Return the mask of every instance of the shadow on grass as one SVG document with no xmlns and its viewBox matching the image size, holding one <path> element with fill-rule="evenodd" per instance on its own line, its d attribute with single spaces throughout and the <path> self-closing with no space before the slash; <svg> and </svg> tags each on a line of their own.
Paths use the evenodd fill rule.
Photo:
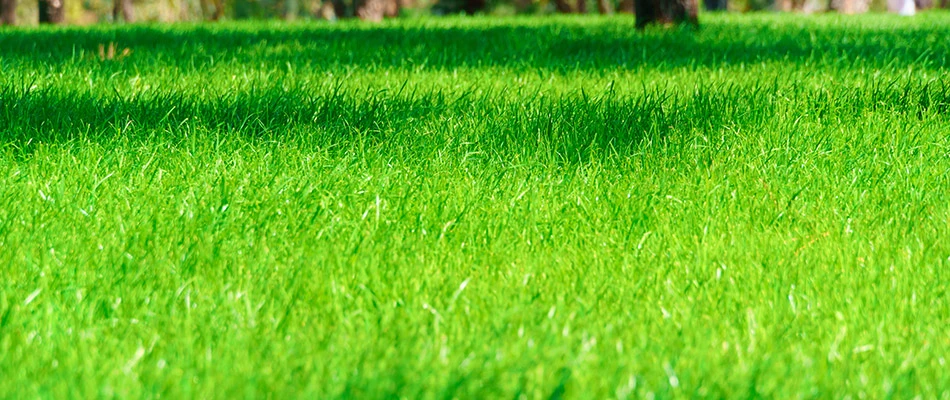
<svg viewBox="0 0 950 400">
<path fill-rule="evenodd" d="M 216 62 L 288 65 L 313 69 L 343 67 L 367 68 L 446 69 L 465 67 L 494 66 L 572 71 L 589 69 L 650 67 L 654 68 L 711 67 L 772 61 L 842 63 L 849 65 L 857 60 L 874 67 L 914 65 L 935 69 L 950 67 L 950 58 L 939 56 L 950 52 L 950 26 L 901 25 L 871 28 L 842 24 L 805 24 L 799 27 L 791 24 L 774 24 L 767 19 L 756 22 L 706 24 L 698 33 L 688 30 L 656 30 L 637 34 L 630 17 L 618 16 L 613 18 L 593 19 L 510 20 L 503 24 L 488 19 L 458 20 L 450 24 L 422 24 L 418 22 L 376 26 L 346 24 L 335 26 L 314 23 L 284 26 L 232 24 L 185 27 L 138 26 L 6 31 L 0 38 L 0 60 L 12 63 L 41 63 L 47 65 L 67 62 L 83 55 L 92 60 L 98 45 L 112 41 L 135 52 L 126 62 L 129 68 L 146 69 L 156 67 L 156 59 L 169 60 L 181 69 L 204 69 Z"/>
<path fill-rule="evenodd" d="M 276 141 L 304 146 L 351 148 L 355 145 L 396 146 L 428 155 L 446 149 L 449 143 L 473 145 L 479 151 L 502 155 L 535 155 L 542 153 L 567 161 L 582 161 L 605 152 L 624 155 L 636 151 L 644 141 L 664 140 L 672 135 L 721 134 L 728 128 L 771 125 L 805 118 L 826 123 L 852 121 L 873 110 L 924 117 L 928 115 L 946 116 L 950 109 L 950 83 L 887 85 L 841 91 L 830 99 L 825 92 L 773 84 L 742 91 L 727 87 L 676 96 L 657 91 L 636 95 L 617 95 L 609 91 L 592 97 L 585 94 L 548 98 L 528 95 L 519 98 L 497 93 L 446 95 L 440 92 L 412 93 L 336 89 L 324 91 L 269 89 L 240 92 L 203 99 L 175 92 L 149 92 L 125 97 L 118 94 L 96 97 L 87 93 L 70 93 L 64 90 L 0 88 L 0 146 L 25 151 L 37 143 L 62 143 L 77 139 L 107 142 L 116 140 L 173 141 L 188 137 L 205 137 L 224 134 L 255 140 Z"/>
<path fill-rule="evenodd" d="M 443 93 L 409 94 L 366 91 L 333 90 L 321 93 L 299 91 L 268 90 L 243 92 L 205 99 L 170 93 L 124 97 L 117 95 L 104 97 L 50 90 L 15 90 L 0 90 L 0 145 L 22 152 L 41 143 L 64 143 L 79 139 L 105 143 L 117 140 L 150 141 L 175 141 L 196 136 L 206 138 L 224 135 L 252 140 L 275 141 L 305 146 L 351 148 L 355 145 L 402 146 L 421 151 L 437 150 L 449 143 L 472 145 L 479 151 L 511 154 L 547 152 L 564 159 L 582 159 L 598 149 L 628 149 L 649 136 L 660 137 L 672 126 L 690 123 L 686 117 L 669 106 L 670 99 L 658 93 L 632 98 L 611 96 L 551 99 L 539 98 L 511 101 L 492 93 L 446 97 Z"/>
</svg>

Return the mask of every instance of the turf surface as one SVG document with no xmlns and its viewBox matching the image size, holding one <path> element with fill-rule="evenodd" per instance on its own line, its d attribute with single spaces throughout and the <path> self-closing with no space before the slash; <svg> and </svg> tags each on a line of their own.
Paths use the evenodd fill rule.
<svg viewBox="0 0 950 400">
<path fill-rule="evenodd" d="M 219 398 L 254 397 L 556 398 L 811 397 L 945 397 L 950 395 L 950 307 L 950 39 L 950 14 L 931 13 L 912 18 L 885 16 L 704 15 L 702 30 L 656 29 L 637 34 L 631 17 L 413 19 L 382 24 L 236 24 L 0 30 L 0 377 L 0 393 L 16 398 L 121 397 Z"/>
</svg>

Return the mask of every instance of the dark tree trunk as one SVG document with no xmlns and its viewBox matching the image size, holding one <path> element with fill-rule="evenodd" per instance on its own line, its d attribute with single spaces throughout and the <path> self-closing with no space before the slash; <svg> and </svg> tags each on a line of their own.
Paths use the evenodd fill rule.
<svg viewBox="0 0 950 400">
<path fill-rule="evenodd" d="M 608 14 L 612 14 L 613 12 L 612 6 L 609 0 L 597 0 L 598 12 L 605 15 Z"/>
<path fill-rule="evenodd" d="M 572 12 L 572 8 L 570 4 L 565 0 L 555 0 L 554 2 L 556 10 L 559 13 L 570 13 Z"/>
<path fill-rule="evenodd" d="M 113 21 L 115 22 L 119 21 L 120 17 L 124 21 L 128 23 L 134 22 L 134 17 L 132 0 L 114 0 L 113 17 Z"/>
<path fill-rule="evenodd" d="M 39 0 L 38 3 L 39 19 L 39 23 L 44 24 L 61 24 L 65 20 L 64 5 L 63 0 Z"/>
<path fill-rule="evenodd" d="M 469 15 L 473 15 L 480 11 L 487 9 L 487 4 L 486 0 L 465 0 L 463 7 L 464 12 Z"/>
<path fill-rule="evenodd" d="M 335 14 L 335 18 L 346 18 L 353 16 L 348 11 L 346 4 L 343 0 L 330 0 L 332 5 L 334 14 Z"/>
<path fill-rule="evenodd" d="M 704 2 L 706 10 L 713 11 L 726 11 L 728 8 L 728 0 L 707 0 Z"/>
<path fill-rule="evenodd" d="M 635 12 L 634 0 L 621 0 L 618 6 L 618 12 L 632 14 Z"/>
<path fill-rule="evenodd" d="M 17 0 L 0 0 L 0 25 L 14 25 L 16 22 L 16 12 Z"/>
<path fill-rule="evenodd" d="M 586 0 L 577 0 L 576 3 L 576 12 L 580 14 L 586 14 L 587 12 L 587 7 Z"/>
<path fill-rule="evenodd" d="M 642 29 L 650 23 L 673 24 L 687 23 L 694 26 L 698 26 L 698 7 L 697 0 L 635 0 L 636 25 L 637 29 Z"/>
</svg>

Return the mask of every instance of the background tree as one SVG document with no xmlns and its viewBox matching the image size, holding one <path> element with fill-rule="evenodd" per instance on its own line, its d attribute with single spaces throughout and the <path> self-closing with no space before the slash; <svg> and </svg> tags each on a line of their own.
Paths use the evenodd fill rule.
<svg viewBox="0 0 950 400">
<path fill-rule="evenodd" d="M 284 0 L 284 8 L 282 13 L 281 18 L 288 21 L 297 19 L 299 15 L 300 8 L 300 4 L 298 0 Z"/>
<path fill-rule="evenodd" d="M 133 4 L 131 0 L 113 0 L 113 21 L 119 21 L 120 19 L 128 23 L 134 22 Z"/>
<path fill-rule="evenodd" d="M 634 0 L 621 0 L 618 5 L 618 12 L 631 14 L 635 12 Z"/>
<path fill-rule="evenodd" d="M 805 4 L 805 0 L 778 0 L 774 6 L 780 11 L 800 11 L 804 9 Z M 831 9 L 832 5 L 833 0 L 829 0 L 828 5 L 829 9 Z"/>
<path fill-rule="evenodd" d="M 728 0 L 708 0 L 704 1 L 705 10 L 714 11 L 726 11 L 728 8 Z"/>
<path fill-rule="evenodd" d="M 397 0 L 361 0 L 357 2 L 356 9 L 356 15 L 362 20 L 378 22 L 387 17 L 394 17 L 399 15 L 399 4 Z"/>
<path fill-rule="evenodd" d="M 439 0 L 434 4 L 432 6 L 432 12 L 436 15 L 445 15 L 463 12 L 468 15 L 473 15 L 479 12 L 487 11 L 488 7 L 487 0 Z"/>
<path fill-rule="evenodd" d="M 637 29 L 642 29 L 647 25 L 651 23 L 672 24 L 688 23 L 698 27 L 698 7 L 697 0 L 635 0 L 636 25 Z"/>
<path fill-rule="evenodd" d="M 867 11 L 869 7 L 869 1 L 865 0 L 833 0 L 829 2 L 828 10 L 833 10 L 840 13 L 851 14 L 862 13 Z M 913 0 L 908 0 L 912 3 L 913 3 Z"/>
<path fill-rule="evenodd" d="M 555 10 L 559 13 L 570 13 L 572 12 L 572 8 L 570 4 L 567 0 L 554 0 Z"/>
<path fill-rule="evenodd" d="M 473 15 L 479 12 L 483 11 L 487 9 L 487 4 L 486 0 L 465 0 L 463 7 L 464 12 L 468 15 Z"/>
<path fill-rule="evenodd" d="M 17 0 L 0 0 L 0 25 L 14 25 L 16 22 L 16 10 Z"/>
<path fill-rule="evenodd" d="M 572 7 L 568 0 L 553 0 L 556 13 L 569 13 L 586 14 L 588 11 L 588 7 L 587 0 L 576 0 L 575 5 Z M 613 7 L 610 0 L 596 0 L 598 13 L 603 14 L 609 14 L 613 13 Z"/>
<path fill-rule="evenodd" d="M 64 22 L 65 16 L 64 0 L 38 0 L 39 22 L 42 24 L 60 24 Z"/>
<path fill-rule="evenodd" d="M 204 19 L 206 18 L 212 21 L 217 21 L 221 19 L 224 15 L 224 7 L 223 0 L 200 0 L 199 4 L 201 11 L 201 18 Z"/>
</svg>

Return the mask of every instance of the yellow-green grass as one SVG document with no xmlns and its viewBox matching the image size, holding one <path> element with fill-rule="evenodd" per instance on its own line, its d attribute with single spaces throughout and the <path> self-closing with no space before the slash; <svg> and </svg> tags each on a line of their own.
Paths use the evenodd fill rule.
<svg viewBox="0 0 950 400">
<path fill-rule="evenodd" d="M 701 30 L 653 29 L 638 34 L 630 17 L 408 19 L 381 24 L 240 24 L 0 30 L 0 393 L 11 398 L 126 397 L 214 398 L 257 397 L 553 398 L 746 397 L 810 398 L 947 396 L 950 392 L 950 303 L 950 17 L 944 12 L 909 18 L 883 16 L 704 15 Z"/>
</svg>

